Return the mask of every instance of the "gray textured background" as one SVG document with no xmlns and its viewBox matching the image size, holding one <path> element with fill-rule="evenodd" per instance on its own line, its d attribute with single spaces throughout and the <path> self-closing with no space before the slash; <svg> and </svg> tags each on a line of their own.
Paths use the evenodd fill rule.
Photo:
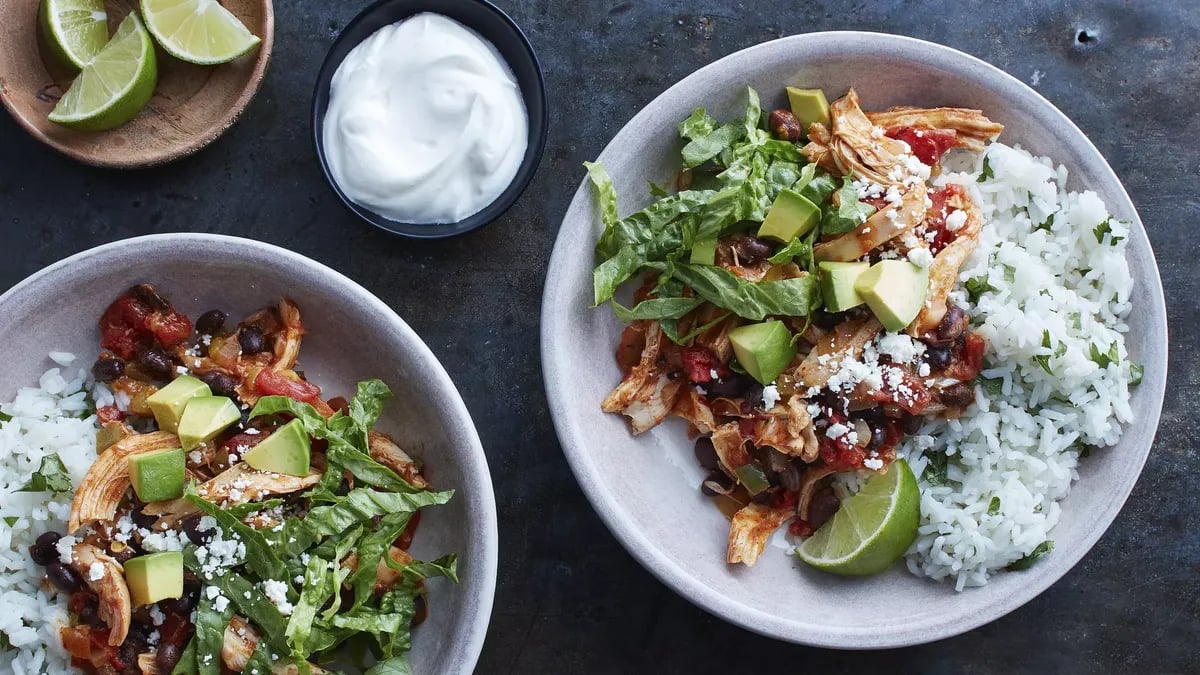
<svg viewBox="0 0 1200 675">
<path fill-rule="evenodd" d="M 502 540 L 496 605 L 479 669 L 483 673 L 656 673 L 874 671 L 935 673 L 1200 672 L 1200 483 L 1193 469 L 1196 452 L 1200 286 L 1196 277 L 1200 119 L 1200 3 L 1196 2 L 988 2 L 792 2 L 747 1 L 569 2 L 497 0 L 524 27 L 542 60 L 552 103 L 552 129 L 540 172 L 518 205 L 490 228 L 452 241 L 414 242 L 390 238 L 353 219 L 324 184 L 309 142 L 309 100 L 320 60 L 337 32 L 366 1 L 293 0 L 278 4 L 276 54 L 261 92 L 236 128 L 199 155 L 162 169 L 125 173 L 81 167 L 39 145 L 0 114 L 0 287 L 7 287 L 52 261 L 103 242 L 151 232 L 200 231 L 235 234 L 283 245 L 343 271 L 396 308 L 433 348 L 461 389 L 488 452 L 497 492 Z M 1171 381 L 1155 448 L 1128 505 L 1091 554 L 1060 582 L 1016 613 L 965 635 L 922 647 L 873 654 L 815 650 L 779 643 L 724 624 L 673 594 L 629 558 L 590 510 L 558 448 L 546 410 L 538 362 L 538 315 L 542 278 L 558 223 L 581 176 L 579 162 L 594 157 L 629 117 L 672 82 L 725 54 L 779 36 L 830 28 L 895 32 L 941 42 L 989 61 L 1034 86 L 1081 126 L 1122 177 L 1149 231 L 1162 270 L 1171 320 Z"/>
</svg>

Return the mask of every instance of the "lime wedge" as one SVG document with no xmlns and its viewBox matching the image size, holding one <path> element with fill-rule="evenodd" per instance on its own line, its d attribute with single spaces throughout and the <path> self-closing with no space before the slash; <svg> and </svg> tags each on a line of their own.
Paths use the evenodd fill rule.
<svg viewBox="0 0 1200 675">
<path fill-rule="evenodd" d="M 98 54 L 108 41 L 107 15 L 104 0 L 42 0 L 39 12 L 39 24 L 45 43 L 63 65 L 77 71 L 81 69 Z"/>
<path fill-rule="evenodd" d="M 136 116 L 153 94 L 157 81 L 157 64 L 152 40 L 135 13 L 131 13 L 122 22 L 110 42 L 85 66 L 49 116 L 50 121 L 74 129 L 86 131 L 106 130 L 121 125 Z"/>
<path fill-rule="evenodd" d="M 148 28 L 155 39 L 166 51 L 177 58 L 194 64 L 211 65 L 226 63 L 246 53 L 259 44 L 261 40 L 255 36 L 230 12 L 220 5 L 217 0 L 140 0 L 141 11 Z"/>
<path fill-rule="evenodd" d="M 884 474 L 872 476 L 858 493 L 843 502 L 835 515 L 797 548 L 797 555 L 804 563 L 831 573 L 847 576 L 866 576 L 883 572 L 899 559 L 916 538 L 920 513 L 920 496 L 915 477 L 905 461 L 900 459 L 893 462 Z"/>
</svg>

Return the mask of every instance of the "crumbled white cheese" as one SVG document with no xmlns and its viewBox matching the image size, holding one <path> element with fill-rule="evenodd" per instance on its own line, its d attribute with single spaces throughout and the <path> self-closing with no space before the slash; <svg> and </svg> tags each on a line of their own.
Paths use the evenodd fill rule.
<svg viewBox="0 0 1200 675">
<path fill-rule="evenodd" d="M 287 592 L 288 588 L 286 583 L 282 581 L 267 579 L 262 584 L 262 589 L 267 598 L 277 607 L 281 614 L 290 615 L 294 608 L 287 598 Z"/>
<path fill-rule="evenodd" d="M 883 466 L 883 461 L 878 458 L 868 458 L 863 461 L 863 465 L 867 468 L 873 470 L 880 470 Z"/>
<path fill-rule="evenodd" d="M 64 564 L 71 564 L 75 545 L 79 540 L 72 535 L 66 535 L 59 539 L 55 547 L 59 557 L 60 562 Z"/>
<path fill-rule="evenodd" d="M 920 355 L 924 353 L 926 348 L 925 344 L 902 333 L 884 333 L 878 339 L 876 348 L 879 353 L 890 357 L 894 363 L 914 363 Z"/>
<path fill-rule="evenodd" d="M 776 385 L 772 384 L 763 388 L 763 406 L 764 410 L 769 410 L 774 407 L 781 397 L 779 393 Z"/>
<path fill-rule="evenodd" d="M 931 370 L 929 364 L 922 362 L 918 368 L 918 375 L 921 377 L 927 377 L 930 373 Z"/>
<path fill-rule="evenodd" d="M 142 535 L 142 547 L 149 552 L 178 551 L 182 551 L 187 543 L 186 535 L 180 531 L 171 530 L 164 532 L 153 532 Z"/>
<path fill-rule="evenodd" d="M 184 366 L 180 365 L 175 368 L 176 372 L 181 375 L 185 375 L 188 373 L 188 369 Z"/>
<path fill-rule="evenodd" d="M 967 218 L 966 212 L 962 210 L 955 210 L 945 217 L 945 223 L 946 229 L 952 232 L 956 232 L 965 225 Z"/>
<path fill-rule="evenodd" d="M 230 603 L 229 599 L 223 596 L 218 596 L 213 602 L 214 609 L 218 612 L 224 612 Z"/>
<path fill-rule="evenodd" d="M 93 562 L 88 569 L 88 581 L 98 581 L 104 578 L 106 570 L 102 562 Z"/>
<path fill-rule="evenodd" d="M 257 435 L 261 433 L 259 429 L 255 428 L 248 428 L 243 432 L 247 435 Z"/>
<path fill-rule="evenodd" d="M 927 247 L 918 247 L 909 251 L 908 256 L 909 261 L 921 268 L 927 268 L 933 263 L 933 256 Z"/>
<path fill-rule="evenodd" d="M 161 609 L 159 608 L 157 604 L 150 605 L 149 614 L 154 626 L 161 626 L 165 621 L 165 615 Z"/>
<path fill-rule="evenodd" d="M 193 450 L 188 453 L 188 459 L 191 464 L 201 464 L 203 461 L 203 455 L 197 450 Z"/>
</svg>

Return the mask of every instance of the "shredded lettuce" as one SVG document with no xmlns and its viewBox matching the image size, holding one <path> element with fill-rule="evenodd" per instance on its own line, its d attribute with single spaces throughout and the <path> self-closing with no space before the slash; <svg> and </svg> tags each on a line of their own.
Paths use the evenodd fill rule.
<svg viewBox="0 0 1200 675">
<path fill-rule="evenodd" d="M 336 592 L 337 575 L 335 563 L 315 556 L 310 556 L 306 565 L 303 585 L 299 599 L 288 621 L 285 633 L 292 655 L 301 671 L 308 671 L 307 658 L 311 651 L 307 645 L 318 611 Z"/>
<path fill-rule="evenodd" d="M 222 595 L 209 599 L 206 591 L 202 590 L 196 614 L 194 643 L 195 647 L 195 661 L 198 675 L 220 675 L 222 668 L 221 650 L 224 640 L 224 633 L 234 613 L 235 605 L 231 602 L 226 602 L 223 609 L 217 609 L 217 601 Z"/>
<path fill-rule="evenodd" d="M 669 297 L 661 297 L 643 300 L 632 308 L 626 308 L 615 301 L 612 303 L 614 312 L 620 320 L 627 323 L 639 319 L 678 319 L 695 309 L 705 301 L 699 298 Z"/>
<path fill-rule="evenodd" d="M 817 278 L 813 275 L 777 281 L 751 282 L 739 278 L 723 268 L 699 265 L 677 264 L 674 268 L 673 275 L 691 287 L 698 296 L 709 302 L 751 320 L 761 320 L 769 315 L 782 316 L 805 316 L 818 307 L 821 299 Z"/>
<path fill-rule="evenodd" d="M 377 663 L 366 672 L 366 675 L 412 675 L 412 671 L 406 658 L 402 656 L 397 656 Z"/>
<path fill-rule="evenodd" d="M 426 562 L 417 561 L 407 564 L 400 564 L 389 558 L 383 558 L 390 568 L 402 571 L 409 577 L 420 579 L 426 579 L 436 577 L 446 577 L 458 583 L 457 570 L 457 555 L 449 554 L 435 560 Z"/>
<path fill-rule="evenodd" d="M 231 600 L 239 613 L 254 624 L 277 651 L 288 652 L 285 634 L 287 620 L 258 587 L 245 577 L 235 571 L 227 569 L 217 574 L 205 575 L 195 556 L 195 546 L 188 546 L 184 552 L 184 563 L 187 568 L 198 575 L 208 584 L 217 587 L 225 597 Z"/>
<path fill-rule="evenodd" d="M 261 532 L 245 524 L 233 514 L 217 505 L 198 496 L 194 484 L 189 484 L 184 496 L 191 503 L 208 515 L 214 518 L 228 537 L 235 537 L 246 546 L 246 567 L 260 577 L 266 579 L 280 579 L 286 574 L 286 568 Z"/>
<path fill-rule="evenodd" d="M 371 597 L 380 560 L 390 558 L 386 555 L 390 545 L 404 532 L 412 515 L 405 513 L 390 513 L 381 519 L 375 530 L 365 535 L 356 548 L 358 559 L 357 569 L 347 578 L 354 591 L 354 601 L 351 610 L 358 609 Z"/>
<path fill-rule="evenodd" d="M 864 223 L 877 210 L 872 205 L 859 201 L 857 192 L 852 183 L 851 179 L 848 175 L 843 180 L 842 186 L 836 191 L 838 205 L 829 204 L 824 211 L 821 224 L 821 234 L 840 234 L 854 230 Z"/>
</svg>

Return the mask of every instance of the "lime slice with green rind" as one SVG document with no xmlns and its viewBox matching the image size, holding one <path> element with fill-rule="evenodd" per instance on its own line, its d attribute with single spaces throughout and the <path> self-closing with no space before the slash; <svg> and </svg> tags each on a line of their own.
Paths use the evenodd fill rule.
<svg viewBox="0 0 1200 675">
<path fill-rule="evenodd" d="M 78 72 L 99 53 L 109 40 L 106 10 L 104 0 L 42 0 L 39 12 L 39 26 L 46 45 L 62 65 Z"/>
<path fill-rule="evenodd" d="M 152 97 L 157 81 L 157 66 L 153 42 L 136 13 L 131 13 L 120 25 L 110 42 L 85 66 L 49 116 L 50 121 L 76 130 L 95 131 L 111 129 L 133 119 Z"/>
<path fill-rule="evenodd" d="M 797 556 L 809 565 L 834 574 L 849 576 L 869 576 L 885 571 L 900 558 L 916 538 L 920 516 L 920 492 L 912 471 L 903 459 L 897 459 L 884 473 L 872 476 L 858 493 L 843 501 L 838 511 L 811 536 L 797 548 Z"/>
<path fill-rule="evenodd" d="M 262 41 L 248 30 L 237 17 L 220 5 L 217 0 L 140 0 L 141 13 L 154 39 L 171 55 L 189 63 L 208 65 L 227 63 L 243 55 L 258 45 Z"/>
</svg>

